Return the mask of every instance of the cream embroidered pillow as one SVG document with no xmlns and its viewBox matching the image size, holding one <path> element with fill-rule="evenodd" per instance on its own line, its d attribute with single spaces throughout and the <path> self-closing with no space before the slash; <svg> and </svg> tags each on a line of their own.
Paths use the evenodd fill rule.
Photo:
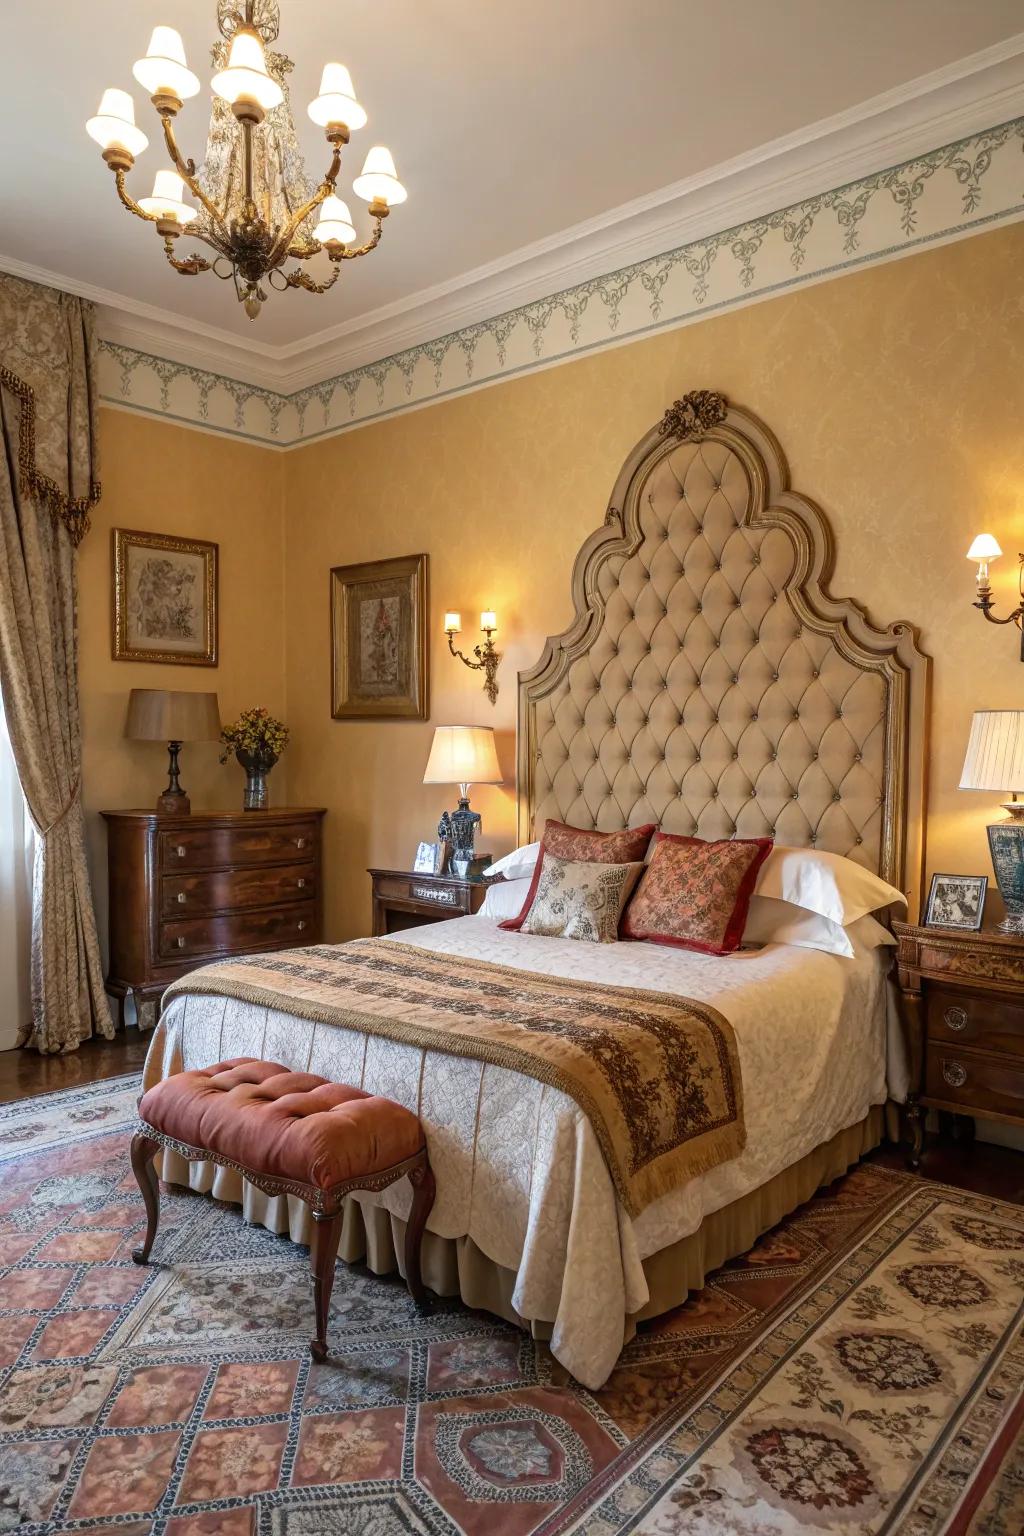
<svg viewBox="0 0 1024 1536">
<path fill-rule="evenodd" d="M 606 943 L 617 940 L 620 916 L 644 867 L 642 862 L 615 864 L 599 862 L 574 862 L 546 852 L 533 901 L 519 931 L 538 935 Z"/>
</svg>

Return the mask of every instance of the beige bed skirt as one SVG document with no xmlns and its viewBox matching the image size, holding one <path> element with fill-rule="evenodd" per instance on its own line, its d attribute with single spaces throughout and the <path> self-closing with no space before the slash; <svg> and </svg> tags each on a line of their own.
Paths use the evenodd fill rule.
<svg viewBox="0 0 1024 1536">
<path fill-rule="evenodd" d="M 706 1274 L 752 1247 L 760 1235 L 849 1168 L 888 1134 L 895 1135 L 895 1105 L 873 1107 L 862 1121 L 836 1134 L 755 1190 L 706 1217 L 697 1231 L 645 1259 L 643 1265 L 651 1297 L 642 1310 L 626 1318 L 624 1343 L 634 1336 L 637 1323 L 681 1305 L 689 1292 L 702 1287 Z M 531 1331 L 537 1339 L 550 1339 L 553 1319 L 521 1317 L 511 1303 L 516 1273 L 488 1259 L 469 1237 L 445 1238 L 427 1231 L 423 1241 L 422 1264 L 425 1283 L 438 1295 L 460 1295 L 467 1305 L 490 1312 Z M 188 1163 L 176 1153 L 164 1150 L 161 1176 L 166 1180 L 241 1206 L 246 1220 L 308 1245 L 313 1224 L 306 1204 L 291 1197 L 267 1197 L 231 1170 L 208 1163 Z M 356 1195 L 346 1201 L 339 1257 L 349 1263 L 364 1261 L 376 1275 L 400 1271 L 405 1222 Z"/>
</svg>

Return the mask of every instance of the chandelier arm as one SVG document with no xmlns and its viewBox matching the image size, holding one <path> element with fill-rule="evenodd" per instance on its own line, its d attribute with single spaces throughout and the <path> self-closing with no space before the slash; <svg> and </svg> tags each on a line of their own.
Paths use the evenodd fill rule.
<svg viewBox="0 0 1024 1536">
<path fill-rule="evenodd" d="M 301 288 L 311 293 L 322 294 L 334 286 L 340 274 L 340 264 L 336 263 L 330 277 L 322 283 L 317 282 L 301 269 L 296 269 L 289 273 L 282 273 L 286 286 L 292 288 Z"/>
<path fill-rule="evenodd" d="M 170 265 L 178 272 L 184 275 L 195 275 L 212 270 L 213 264 L 195 253 L 186 258 L 180 259 L 174 256 L 173 237 L 166 237 L 164 241 L 164 248 L 166 257 Z"/>
<path fill-rule="evenodd" d="M 155 223 L 157 215 L 145 212 L 128 192 L 125 183 L 126 172 L 118 167 L 115 171 L 115 180 L 117 192 L 121 202 L 127 210 L 144 221 Z"/>
<path fill-rule="evenodd" d="M 341 144 L 335 144 L 332 161 L 323 181 L 309 200 L 299 208 L 281 232 L 268 258 L 268 262 L 273 265 L 279 265 L 286 257 L 293 239 L 303 220 L 331 194 L 335 191 L 337 178 L 341 163 Z"/>
<path fill-rule="evenodd" d="M 325 249 L 321 243 L 315 240 L 311 240 L 304 243 L 299 242 L 290 244 L 284 255 L 300 260 L 308 260 Z"/>
<path fill-rule="evenodd" d="M 191 159 L 185 161 L 180 152 L 175 139 L 172 119 L 166 115 L 162 115 L 162 121 L 165 143 L 169 155 L 175 167 L 190 190 L 220 227 L 227 235 L 227 226 L 224 216 L 202 189 L 195 176 L 195 162 Z"/>
<path fill-rule="evenodd" d="M 364 255 L 373 250 L 380 242 L 382 235 L 382 221 L 381 217 L 376 217 L 376 226 L 372 235 L 362 246 L 351 249 L 343 249 L 337 259 L 341 261 L 355 259 Z"/>
</svg>

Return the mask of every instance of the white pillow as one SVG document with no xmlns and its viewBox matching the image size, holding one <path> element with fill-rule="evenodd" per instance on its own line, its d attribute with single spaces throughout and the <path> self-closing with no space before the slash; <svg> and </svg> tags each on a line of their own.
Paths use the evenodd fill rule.
<svg viewBox="0 0 1024 1536">
<path fill-rule="evenodd" d="M 523 877 L 530 878 L 533 874 L 540 854 L 541 842 L 537 841 L 515 850 L 489 865 L 486 872 L 487 877 L 499 874 L 504 875 L 507 881 L 513 881 Z"/>
<path fill-rule="evenodd" d="M 895 937 L 869 913 L 845 926 L 789 902 L 754 894 L 752 898 L 742 940 L 744 946 L 780 943 L 815 949 L 851 958 L 886 944 L 895 944 Z"/>
<path fill-rule="evenodd" d="M 532 875 L 523 878 L 500 881 L 492 885 L 487 889 L 484 900 L 478 914 L 498 921 L 518 917 L 524 906 L 532 881 Z"/>
<path fill-rule="evenodd" d="M 755 889 L 755 895 L 786 901 L 846 927 L 863 916 L 894 904 L 907 905 L 905 896 L 869 870 L 841 855 L 809 849 L 782 847 L 776 844 L 761 867 Z"/>
</svg>

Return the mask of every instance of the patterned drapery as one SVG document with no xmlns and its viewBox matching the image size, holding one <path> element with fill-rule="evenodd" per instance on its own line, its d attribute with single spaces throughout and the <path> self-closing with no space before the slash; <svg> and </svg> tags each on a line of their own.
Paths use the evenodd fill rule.
<svg viewBox="0 0 1024 1536">
<path fill-rule="evenodd" d="M 80 299 L 0 273 L 0 427 L 5 453 L 0 466 L 0 684 L 15 763 L 37 835 L 33 880 L 31 981 L 32 1022 L 23 1041 L 43 1052 L 70 1052 L 93 1033 L 112 1036 L 113 1026 L 105 993 L 86 858 L 80 793 L 81 745 L 77 668 L 76 546 L 88 528 L 88 510 L 99 497 L 92 369 L 93 307 Z"/>
</svg>

